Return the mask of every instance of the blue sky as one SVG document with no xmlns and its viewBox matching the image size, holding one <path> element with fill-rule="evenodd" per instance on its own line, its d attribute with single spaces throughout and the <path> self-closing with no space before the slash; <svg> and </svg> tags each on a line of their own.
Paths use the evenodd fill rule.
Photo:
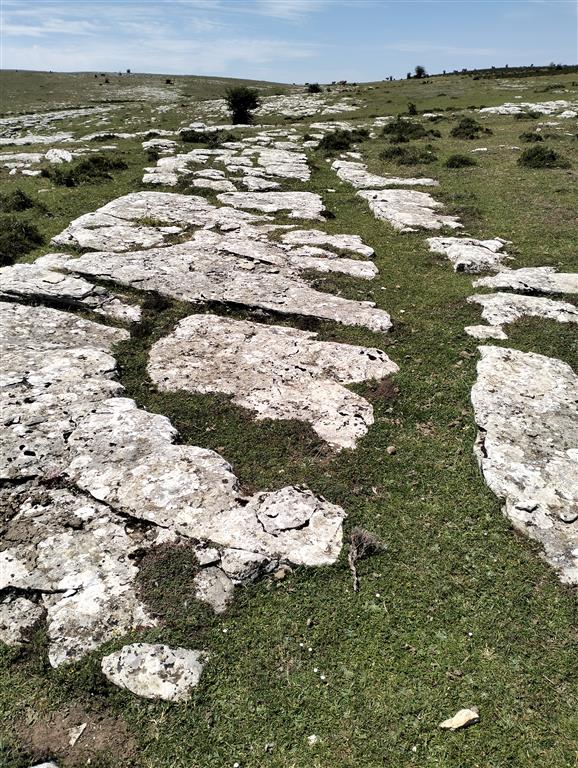
<svg viewBox="0 0 578 768">
<path fill-rule="evenodd" d="M 432 72 L 464 67 L 558 62 L 577 63 L 577 0 L 2 0 L 2 67 L 64 71 L 94 70 L 111 71 L 128 69 L 145 72 L 243 77 L 284 82 L 326 82 L 334 80 L 365 81 L 403 75 L 420 63 Z"/>
</svg>

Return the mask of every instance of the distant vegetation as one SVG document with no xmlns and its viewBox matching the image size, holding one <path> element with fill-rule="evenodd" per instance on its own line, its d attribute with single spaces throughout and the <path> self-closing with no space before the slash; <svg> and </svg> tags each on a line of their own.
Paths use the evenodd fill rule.
<svg viewBox="0 0 578 768">
<path fill-rule="evenodd" d="M 228 133 L 221 131 L 199 131 L 191 129 L 182 129 L 179 134 L 181 141 L 187 143 L 204 144 L 211 148 L 216 148 L 225 141 L 231 140 L 232 136 Z"/>
<path fill-rule="evenodd" d="M 398 117 L 396 120 L 384 126 L 382 133 L 389 138 L 392 143 L 404 143 L 414 139 L 431 138 L 441 138 L 441 133 L 434 129 L 426 129 L 420 123 L 414 122 Z"/>
<path fill-rule="evenodd" d="M 44 242 L 44 238 L 36 227 L 31 223 L 20 219 L 13 215 L 7 214 L 0 214 L 0 266 L 5 266 L 10 264 L 18 258 L 28 253 Z"/>
<path fill-rule="evenodd" d="M 350 149 L 351 145 L 357 142 L 364 141 L 369 138 L 369 131 L 363 128 L 350 131 L 340 129 L 332 133 L 326 134 L 319 143 L 318 148 L 328 154 L 336 152 Z"/>
<path fill-rule="evenodd" d="M 323 92 L 321 86 L 317 83 L 311 83 L 307 85 L 307 93 L 311 94 L 315 94 Z"/>
<path fill-rule="evenodd" d="M 461 154 L 453 154 L 449 156 L 444 164 L 448 168 L 455 168 L 472 167 L 477 165 L 475 159 L 467 155 Z"/>
<path fill-rule="evenodd" d="M 260 104 L 259 94 L 256 90 L 243 86 L 231 88 L 224 97 L 231 114 L 233 124 L 250 124 L 253 119 L 252 113 Z"/>
<path fill-rule="evenodd" d="M 523 151 L 518 160 L 518 165 L 525 167 L 537 169 L 540 168 L 571 168 L 570 162 L 558 153 L 542 144 L 537 144 Z"/>
<path fill-rule="evenodd" d="M 64 167 L 57 167 L 43 170 L 43 176 L 51 178 L 54 183 L 60 186 L 75 187 L 85 183 L 99 183 L 113 179 L 109 171 L 127 169 L 128 165 L 121 159 L 104 155 L 94 155 L 75 164 Z"/>
<path fill-rule="evenodd" d="M 380 159 L 394 162 L 399 165 L 407 165 L 428 164 L 436 161 L 437 157 L 431 147 L 421 148 L 394 146 L 390 146 L 383 150 L 379 155 Z"/>
<path fill-rule="evenodd" d="M 450 131 L 450 137 L 471 140 L 478 138 L 482 134 L 492 134 L 491 129 L 485 127 L 471 117 L 466 117 L 461 119 L 459 123 Z"/>
</svg>

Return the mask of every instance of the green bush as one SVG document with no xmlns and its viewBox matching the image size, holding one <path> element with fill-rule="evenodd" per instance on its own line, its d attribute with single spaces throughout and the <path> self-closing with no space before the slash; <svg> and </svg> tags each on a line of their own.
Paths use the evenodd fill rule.
<svg viewBox="0 0 578 768">
<path fill-rule="evenodd" d="M 461 119 L 459 123 L 450 131 L 450 137 L 471 140 L 478 138 L 481 134 L 492 134 L 491 129 L 485 127 L 471 117 L 466 117 Z"/>
<path fill-rule="evenodd" d="M 449 156 L 444 164 L 448 168 L 459 168 L 476 166 L 477 164 L 476 160 L 468 155 L 458 154 L 454 154 Z"/>
<path fill-rule="evenodd" d="M 514 119 L 519 120 L 534 120 L 544 116 L 542 113 L 535 111 L 525 111 L 527 112 L 522 112 L 514 114 Z"/>
<path fill-rule="evenodd" d="M 418 111 L 415 103 L 409 101 L 407 109 L 407 114 L 410 116 L 416 116 L 418 115 Z"/>
<path fill-rule="evenodd" d="M 42 171 L 43 175 L 52 179 L 54 183 L 60 186 L 75 187 L 84 183 L 101 183 L 114 178 L 110 175 L 110 171 L 127 169 L 128 165 L 121 159 L 104 155 L 94 155 L 75 164 L 64 167 L 58 166 L 52 169 Z"/>
<path fill-rule="evenodd" d="M 233 124 L 250 124 L 252 121 L 252 112 L 260 105 L 260 99 L 257 91 L 243 86 L 231 88 L 226 94 L 225 99 L 228 107 L 231 113 Z"/>
<path fill-rule="evenodd" d="M 307 87 L 307 93 L 312 94 L 320 93 L 322 92 L 322 88 L 321 87 L 318 83 L 309 83 Z"/>
<path fill-rule="evenodd" d="M 399 117 L 396 120 L 384 126 L 382 133 L 389 138 L 392 143 L 404 143 L 411 140 L 427 138 L 441 138 L 441 133 L 434 129 L 426 129 L 419 123 L 403 119 Z"/>
<path fill-rule="evenodd" d="M 12 263 L 15 259 L 26 254 L 44 242 L 44 239 L 36 226 L 13 215 L 3 214 L 0 217 L 0 266 L 5 266 Z"/>
<path fill-rule="evenodd" d="M 538 169 L 543 168 L 567 168 L 571 167 L 570 162 L 553 150 L 541 144 L 536 144 L 528 148 L 523 151 L 518 160 L 518 165 L 525 167 Z"/>
<path fill-rule="evenodd" d="M 541 134 L 531 131 L 527 131 L 519 135 L 519 137 L 522 141 L 530 143 L 533 142 L 541 142 L 544 140 Z"/>
<path fill-rule="evenodd" d="M 16 189 L 8 193 L 0 194 L 0 212 L 3 213 L 20 212 L 36 206 L 36 202 L 20 189 Z"/>
<path fill-rule="evenodd" d="M 350 131 L 339 129 L 334 132 L 325 135 L 319 143 L 318 148 L 323 151 L 329 154 L 334 152 L 348 150 L 355 143 L 369 139 L 369 133 L 367 129 L 355 129 Z"/>
<path fill-rule="evenodd" d="M 383 150 L 379 156 L 381 160 L 392 161 L 399 165 L 407 165 L 428 164 L 436 161 L 437 157 L 431 148 L 421 148 L 392 146 Z"/>
<path fill-rule="evenodd" d="M 185 143 L 192 143 L 205 144 L 210 148 L 216 148 L 225 141 L 231 140 L 231 135 L 221 131 L 200 131 L 192 129 L 183 129 L 179 135 L 181 140 Z"/>
</svg>

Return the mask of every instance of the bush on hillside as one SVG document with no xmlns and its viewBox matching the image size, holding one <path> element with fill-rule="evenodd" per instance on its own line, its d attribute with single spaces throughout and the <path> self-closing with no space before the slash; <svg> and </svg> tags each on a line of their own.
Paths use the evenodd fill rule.
<svg viewBox="0 0 578 768">
<path fill-rule="evenodd" d="M 383 150 L 379 155 L 380 159 L 394 162 L 399 165 L 407 165 L 428 164 L 436 161 L 437 157 L 430 147 L 422 148 L 391 146 Z"/>
<path fill-rule="evenodd" d="M 434 129 L 426 129 L 419 123 L 397 117 L 396 120 L 384 126 L 382 133 L 389 138 L 392 143 L 404 143 L 411 140 L 427 138 L 441 138 L 441 133 Z"/>
<path fill-rule="evenodd" d="M 323 92 L 321 86 L 317 83 L 309 83 L 307 87 L 307 93 L 311 94 L 315 94 Z"/>
<path fill-rule="evenodd" d="M 519 135 L 520 140 L 528 143 L 537 142 L 543 142 L 543 138 L 541 134 L 531 131 L 527 131 Z"/>
<path fill-rule="evenodd" d="M 478 138 L 482 134 L 490 135 L 492 133 L 491 129 L 487 128 L 471 117 L 466 117 L 461 119 L 457 125 L 453 127 L 450 133 L 450 137 L 471 140 Z"/>
<path fill-rule="evenodd" d="M 3 213 L 20 212 L 35 207 L 36 202 L 20 189 L 16 189 L 6 193 L 0 194 L 0 212 Z"/>
<path fill-rule="evenodd" d="M 258 92 L 245 86 L 238 86 L 230 89 L 226 94 L 225 99 L 231 115 L 233 124 L 250 124 L 253 118 L 252 113 L 260 104 L 260 100 Z"/>
<path fill-rule="evenodd" d="M 47 170 L 43 170 L 42 174 L 52 179 L 54 183 L 60 186 L 75 187 L 84 183 L 101 183 L 112 179 L 110 171 L 127 169 L 128 165 L 121 159 L 104 155 L 94 155 L 64 168 L 59 166 Z"/>
<path fill-rule="evenodd" d="M 524 167 L 537 169 L 544 168 L 567 168 L 571 167 L 570 162 L 565 158 L 553 150 L 541 144 L 536 144 L 524 150 L 518 159 L 518 165 Z"/>
<path fill-rule="evenodd" d="M 534 120 L 544 116 L 541 112 L 535 111 L 530 110 L 530 111 L 521 112 L 514 115 L 514 119 L 519 120 Z"/>
<path fill-rule="evenodd" d="M 36 226 L 13 215 L 3 214 L 0 217 L 0 266 L 6 266 L 21 256 L 25 255 L 44 242 L 44 239 Z"/>
<path fill-rule="evenodd" d="M 200 131 L 192 129 L 184 129 L 180 131 L 179 138 L 185 143 L 194 143 L 205 144 L 210 148 L 216 148 L 225 141 L 230 140 L 232 137 L 227 133 L 218 130 L 212 131 Z"/>
<path fill-rule="evenodd" d="M 369 131 L 366 129 L 355 129 L 350 131 L 339 129 L 334 132 L 325 135 L 320 141 L 318 147 L 320 150 L 329 154 L 350 149 L 351 145 L 358 142 L 369 139 Z"/>
<path fill-rule="evenodd" d="M 475 159 L 467 155 L 461 154 L 453 154 L 448 157 L 444 164 L 445 167 L 450 168 L 457 168 L 472 167 L 478 165 Z"/>
</svg>

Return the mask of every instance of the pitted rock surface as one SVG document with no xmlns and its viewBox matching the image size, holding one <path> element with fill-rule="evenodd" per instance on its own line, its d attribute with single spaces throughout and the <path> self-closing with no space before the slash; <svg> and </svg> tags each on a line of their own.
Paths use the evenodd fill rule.
<svg viewBox="0 0 578 768">
<path fill-rule="evenodd" d="M 498 292 L 491 294 L 478 294 L 468 297 L 467 302 L 480 304 L 483 308 L 481 317 L 492 326 L 500 326 L 514 322 L 524 317 L 538 317 L 555 320 L 564 323 L 578 323 L 578 309 L 572 304 L 547 298 Z"/>
<path fill-rule="evenodd" d="M 218 195 L 219 202 L 236 208 L 256 210 L 268 213 L 274 213 L 280 211 L 287 211 L 290 218 L 313 219 L 323 219 L 322 214 L 325 210 L 321 198 L 318 194 L 310 192 L 237 192 L 225 193 Z"/>
<path fill-rule="evenodd" d="M 508 289 L 523 293 L 574 294 L 578 294 L 578 273 L 560 273 L 551 267 L 531 267 L 512 270 L 504 270 L 495 275 L 479 279 L 473 283 L 474 287 L 483 287 L 503 289 Z"/>
<path fill-rule="evenodd" d="M 411 232 L 421 229 L 438 230 L 444 227 L 455 229 L 463 227 L 456 216 L 442 215 L 439 210 L 443 208 L 442 204 L 436 201 L 427 193 L 413 190 L 386 189 L 382 190 L 362 190 L 356 193 L 367 201 L 376 219 L 388 221 L 397 230 L 403 232 Z"/>
<path fill-rule="evenodd" d="M 336 448 L 352 448 L 373 422 L 373 409 L 367 401 L 346 389 L 343 384 L 379 379 L 397 372 L 397 366 L 380 350 L 335 343 L 316 341 L 316 334 L 283 327 L 266 325 L 208 315 L 194 315 L 181 321 L 170 335 L 158 341 L 151 349 L 148 367 L 149 374 L 160 389 L 167 391 L 221 392 L 233 396 L 233 402 L 255 412 L 258 418 L 297 419 L 309 422 L 320 437 Z"/>
<path fill-rule="evenodd" d="M 503 250 L 508 241 L 498 238 L 483 240 L 478 240 L 473 238 L 453 237 L 433 237 L 427 239 L 430 251 L 446 256 L 452 264 L 455 271 L 473 273 L 496 270 L 500 269 L 504 261 L 512 258 Z"/>
<path fill-rule="evenodd" d="M 332 162 L 331 168 L 335 171 L 340 179 L 352 185 L 357 189 L 372 190 L 390 187 L 403 186 L 438 186 L 438 181 L 427 177 L 421 178 L 386 176 L 381 176 L 368 172 L 367 167 L 363 162 L 339 159 Z"/>
<path fill-rule="evenodd" d="M 97 313 L 128 322 L 140 321 L 141 310 L 139 305 L 130 304 L 125 298 L 117 296 L 81 278 L 63 274 L 37 263 L 28 264 L 18 263 L 0 269 L 0 299 L 22 299 L 38 301 L 48 301 L 68 307 L 79 307 L 91 310 Z"/>
<path fill-rule="evenodd" d="M 517 529 L 541 543 L 546 560 L 558 571 L 562 580 L 568 583 L 578 583 L 578 378 L 569 366 L 556 359 L 506 348 L 487 346 L 480 347 L 481 359 L 478 364 L 478 378 L 472 390 L 472 402 L 479 431 L 475 451 L 485 480 L 493 492 L 505 502 L 504 513 Z"/>
<path fill-rule="evenodd" d="M 190 698 L 192 690 L 199 682 L 207 656 L 203 652 L 181 648 L 172 648 L 166 645 L 158 644 L 135 643 L 125 646 L 119 651 L 104 657 L 101 663 L 102 672 L 114 684 L 144 698 L 181 702 Z"/>
<path fill-rule="evenodd" d="M 362 325 L 376 331 L 387 331 L 392 327 L 389 315 L 369 302 L 358 302 L 314 290 L 298 274 L 312 265 L 300 256 L 294 256 L 270 242 L 254 240 L 254 230 L 250 236 L 242 229 L 226 235 L 204 229 L 189 240 L 177 245 L 120 254 L 100 252 L 85 254 L 75 259 L 59 254 L 42 257 L 42 263 L 74 273 L 101 278 L 143 290 L 156 291 L 163 295 L 194 303 L 214 301 L 261 308 L 285 314 L 297 314 L 333 320 L 348 325 Z M 356 274 L 361 262 L 337 258 L 325 260 L 334 269 Z M 373 264 L 368 268 L 373 273 Z"/>
<path fill-rule="evenodd" d="M 8 645 L 16 646 L 26 642 L 28 633 L 39 623 L 44 614 L 43 608 L 25 597 L 11 595 L 7 595 L 3 598 L 0 597 L 0 641 Z M 4 554 L 0 551 L 0 563 Z"/>
</svg>

